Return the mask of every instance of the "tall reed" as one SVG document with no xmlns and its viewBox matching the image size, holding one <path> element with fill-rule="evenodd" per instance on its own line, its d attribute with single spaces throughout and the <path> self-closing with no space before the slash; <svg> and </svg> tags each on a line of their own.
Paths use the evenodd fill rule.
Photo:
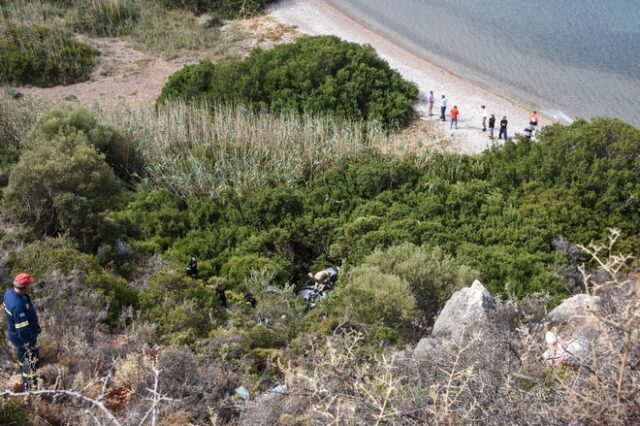
<svg viewBox="0 0 640 426">
<path fill-rule="evenodd" d="M 132 141 L 140 147 L 147 161 L 147 183 L 153 187 L 165 187 L 184 197 L 200 194 L 216 194 L 231 188 L 239 192 L 247 191 L 256 186 L 271 184 L 292 185 L 309 179 L 342 159 L 354 157 L 370 149 L 386 149 L 392 141 L 391 137 L 381 129 L 369 123 L 341 121 L 325 117 L 289 113 L 277 115 L 255 111 L 247 107 L 219 105 L 214 106 L 174 103 L 160 106 L 157 111 L 150 108 L 141 110 L 115 109 L 99 113 L 103 119 L 117 127 Z"/>
</svg>

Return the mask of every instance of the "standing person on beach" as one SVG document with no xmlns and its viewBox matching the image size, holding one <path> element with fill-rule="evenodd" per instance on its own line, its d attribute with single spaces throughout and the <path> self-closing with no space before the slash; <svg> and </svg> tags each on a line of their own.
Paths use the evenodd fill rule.
<svg viewBox="0 0 640 426">
<path fill-rule="evenodd" d="M 500 122 L 500 129 L 499 134 L 499 138 L 500 140 L 504 134 L 504 139 L 507 140 L 507 129 L 508 121 L 506 116 L 503 116 L 502 120 Z"/>
<path fill-rule="evenodd" d="M 456 105 L 454 105 L 450 112 L 451 119 L 450 122 L 450 130 L 455 125 L 456 130 L 458 127 L 458 121 L 459 111 Z"/>
<path fill-rule="evenodd" d="M 532 132 L 535 132 L 538 128 L 539 119 L 537 113 L 537 111 L 533 111 L 531 117 L 530 116 L 529 128 L 531 128 Z"/>
<path fill-rule="evenodd" d="M 483 130 L 481 131 L 486 132 L 487 128 L 486 123 L 487 125 L 488 114 L 485 105 L 481 105 L 481 109 L 482 125 Z"/>
<path fill-rule="evenodd" d="M 496 119 L 494 114 L 491 114 L 491 115 L 488 121 L 489 135 L 490 139 L 493 139 L 494 137 L 495 125 Z"/>
<path fill-rule="evenodd" d="M 428 109 L 429 117 L 433 116 L 433 112 L 432 114 L 434 103 L 435 103 L 435 99 L 433 91 L 430 91 L 428 96 L 427 99 L 428 105 Z"/>
<path fill-rule="evenodd" d="M 440 101 L 441 114 L 441 118 L 440 116 L 442 122 L 446 122 L 446 118 L 445 116 L 447 105 L 447 99 L 445 95 L 442 95 L 442 97 Z"/>
</svg>

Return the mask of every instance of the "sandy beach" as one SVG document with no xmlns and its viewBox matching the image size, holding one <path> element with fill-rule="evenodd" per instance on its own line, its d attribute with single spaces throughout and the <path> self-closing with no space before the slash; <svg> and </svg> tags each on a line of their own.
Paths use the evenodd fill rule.
<svg viewBox="0 0 640 426">
<path fill-rule="evenodd" d="M 446 150 L 464 153 L 478 153 L 495 143 L 497 139 L 492 141 L 487 134 L 482 132 L 481 105 L 486 105 L 488 113 L 496 115 L 496 126 L 504 115 L 509 121 L 509 136 L 516 132 L 521 133 L 528 123 L 532 108 L 480 87 L 451 72 L 431 63 L 390 40 L 366 25 L 348 16 L 331 2 L 326 0 L 281 0 L 269 7 L 269 14 L 282 23 L 296 26 L 300 32 L 311 35 L 335 35 L 345 40 L 370 45 L 375 48 L 379 55 L 407 79 L 416 83 L 420 90 L 420 99 L 416 107 L 421 119 L 432 122 L 434 128 L 442 134 L 438 135 L 449 140 Z M 447 117 L 450 109 L 456 104 L 460 112 L 458 129 L 450 129 L 450 123 L 439 122 L 439 101 L 443 93 L 448 98 Z M 436 100 L 433 110 L 434 116 L 429 118 L 426 97 L 432 89 Z M 541 125 L 549 124 L 550 118 L 541 116 Z"/>
</svg>

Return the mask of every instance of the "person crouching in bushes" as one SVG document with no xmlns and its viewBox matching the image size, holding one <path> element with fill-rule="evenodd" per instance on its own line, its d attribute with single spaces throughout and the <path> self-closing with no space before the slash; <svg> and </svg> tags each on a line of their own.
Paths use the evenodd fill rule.
<svg viewBox="0 0 640 426">
<path fill-rule="evenodd" d="M 329 273 L 326 271 L 319 271 L 321 272 L 317 272 L 314 276 L 314 279 L 315 283 L 314 288 L 318 293 L 322 293 L 323 292 L 328 288 L 329 280 Z"/>
<path fill-rule="evenodd" d="M 218 282 L 215 288 L 215 291 L 220 301 L 222 306 L 226 308 L 227 306 L 227 300 L 224 285 L 220 282 Z"/>
<path fill-rule="evenodd" d="M 19 273 L 13 281 L 13 288 L 6 291 L 4 295 L 3 303 L 6 315 L 7 328 L 9 341 L 15 346 L 18 362 L 21 371 L 24 392 L 37 388 L 39 361 L 39 352 L 37 346 L 37 338 L 41 331 L 35 309 L 28 294 L 29 286 L 35 282 L 34 278 L 25 273 Z"/>
<path fill-rule="evenodd" d="M 251 292 L 246 292 L 244 296 L 245 302 L 251 306 L 252 308 L 256 308 L 257 302 L 257 300 Z"/>
<path fill-rule="evenodd" d="M 193 279 L 194 280 L 198 278 L 198 272 L 199 274 L 197 260 L 196 256 L 192 256 L 190 260 L 188 261 L 187 266 L 187 275 Z"/>
</svg>

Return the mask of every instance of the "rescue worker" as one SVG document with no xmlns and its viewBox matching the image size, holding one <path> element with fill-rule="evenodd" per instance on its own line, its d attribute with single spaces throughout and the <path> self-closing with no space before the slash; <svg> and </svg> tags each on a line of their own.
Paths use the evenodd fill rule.
<svg viewBox="0 0 640 426">
<path fill-rule="evenodd" d="M 198 278 L 198 269 L 197 260 L 196 256 L 192 256 L 187 265 L 187 275 L 193 279 L 195 279 L 194 280 Z"/>
<path fill-rule="evenodd" d="M 218 296 L 222 306 L 226 308 L 227 306 L 227 300 L 225 291 L 224 287 L 222 283 L 218 282 L 215 288 L 215 291 L 217 295 Z"/>
<path fill-rule="evenodd" d="M 315 285 L 314 286 L 315 290 L 319 293 L 321 293 L 325 291 L 327 287 L 327 285 L 329 281 L 329 274 L 326 270 L 322 270 L 324 271 L 317 272 L 314 276 Z"/>
<path fill-rule="evenodd" d="M 246 292 L 244 296 L 245 301 L 253 308 L 256 308 L 257 302 L 257 301 L 253 294 L 249 292 Z"/>
<path fill-rule="evenodd" d="M 37 338 L 41 331 L 36 313 L 28 293 L 29 286 L 35 282 L 34 278 L 25 273 L 19 273 L 13 281 L 13 288 L 6 291 L 4 295 L 3 303 L 6 315 L 8 336 L 9 341 L 15 346 L 22 377 L 24 392 L 37 387 L 37 370 L 39 366 L 39 352 L 37 346 Z"/>
</svg>

